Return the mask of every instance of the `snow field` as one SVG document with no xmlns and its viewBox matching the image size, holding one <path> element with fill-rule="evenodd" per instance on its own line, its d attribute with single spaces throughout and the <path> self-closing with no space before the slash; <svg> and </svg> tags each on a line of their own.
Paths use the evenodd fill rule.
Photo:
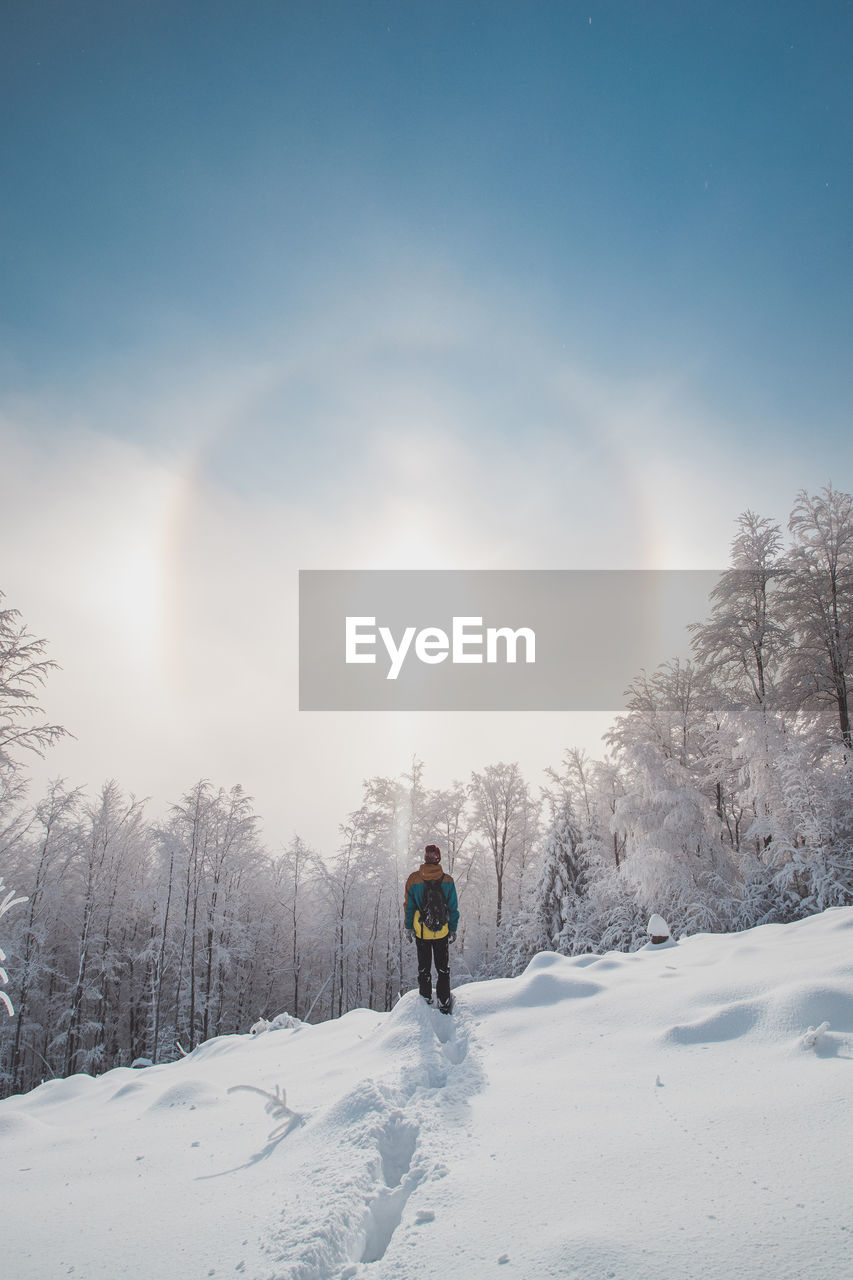
<svg viewBox="0 0 853 1280">
<path fill-rule="evenodd" d="M 51 1082 L 0 1104 L 0 1172 L 4 1201 L 4 1260 L 17 1280 L 244 1276 L 269 1280 L 413 1280 L 425 1274 L 582 1280 L 650 1280 L 663 1274 L 688 1280 L 838 1277 L 849 1271 L 853 1060 L 853 909 L 835 909 L 793 925 L 767 926 L 737 935 L 700 935 L 627 955 L 535 958 L 522 976 L 459 987 L 454 1017 L 446 1018 L 409 992 L 389 1015 L 358 1010 L 335 1022 L 215 1039 L 179 1063 Z"/>
<path fill-rule="evenodd" d="M 523 1276 L 622 1277 L 639 1280 L 665 1273 L 685 1277 L 838 1276 L 849 1266 L 849 1236 L 844 1202 L 851 1192 L 849 1095 L 853 1049 L 850 976 L 824 961 L 837 983 L 791 977 L 810 968 L 808 935 L 791 926 L 767 931 L 747 970 L 726 961 L 732 938 L 695 938 L 676 947 L 599 960 L 538 957 L 507 1003 L 511 1020 L 500 1015 L 495 996 L 483 989 L 490 1015 L 489 1072 L 515 1100 L 511 1129 L 501 1122 L 505 1106 L 494 1090 L 473 1101 L 477 1136 L 491 1134 L 488 1155 L 501 1173 L 484 1206 L 486 1219 L 504 1225 L 496 1243 Z M 840 1029 L 825 1062 L 802 1048 L 802 1032 L 826 1013 Z M 554 987 L 553 1019 L 542 1019 L 543 963 Z M 596 994 L 584 995 L 576 974 L 591 982 L 605 970 L 610 979 Z"/>
</svg>

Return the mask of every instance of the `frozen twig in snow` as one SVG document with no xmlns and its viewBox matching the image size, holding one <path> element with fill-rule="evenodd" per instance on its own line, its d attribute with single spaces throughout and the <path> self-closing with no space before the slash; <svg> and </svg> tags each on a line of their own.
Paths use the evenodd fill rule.
<svg viewBox="0 0 853 1280">
<path fill-rule="evenodd" d="M 228 1094 L 239 1091 L 245 1091 L 259 1094 L 266 1099 L 265 1112 L 280 1122 L 270 1135 L 269 1142 L 274 1142 L 285 1135 L 293 1128 L 302 1123 L 303 1117 L 289 1108 L 286 1103 L 286 1091 L 279 1086 L 275 1085 L 275 1093 L 271 1093 L 258 1087 L 249 1085 L 238 1085 L 228 1088 Z"/>
<path fill-rule="evenodd" d="M 809 1027 L 802 1039 L 801 1043 L 803 1048 L 810 1049 L 819 1047 L 823 1039 L 824 1035 L 830 1028 L 830 1023 L 824 1020 L 817 1028 Z"/>
</svg>

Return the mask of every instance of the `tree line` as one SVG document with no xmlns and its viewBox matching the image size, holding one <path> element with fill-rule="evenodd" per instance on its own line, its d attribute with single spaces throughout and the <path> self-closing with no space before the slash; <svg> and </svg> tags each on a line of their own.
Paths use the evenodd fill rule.
<svg viewBox="0 0 853 1280">
<path fill-rule="evenodd" d="M 44 752 L 64 730 L 41 720 L 38 697 L 52 665 L 15 610 L 0 608 L 0 868 L 6 883 L 27 899 L 8 909 L 0 925 L 8 983 L 0 990 L 16 1015 L 0 1022 L 0 1092 L 22 1091 L 51 1076 L 175 1058 L 211 1036 L 247 1030 L 256 1018 L 285 1011 L 305 1021 L 340 1016 L 356 1006 L 387 1009 L 414 983 L 414 959 L 404 939 L 400 907 L 405 879 L 425 844 L 435 840 L 458 887 L 462 909 L 453 980 L 515 974 L 541 949 L 571 954 L 638 947 L 653 910 L 666 916 L 674 933 L 729 930 L 791 919 L 853 900 L 853 751 L 848 688 L 853 630 L 853 498 L 829 486 L 817 495 L 798 494 L 786 530 L 749 511 L 738 518 L 729 567 L 712 593 L 706 618 L 692 626 L 692 656 L 637 675 L 597 761 L 572 748 L 534 789 L 515 763 L 493 763 L 444 789 L 429 789 L 418 758 L 402 777 L 366 779 L 361 804 L 341 825 L 338 850 L 323 857 L 297 836 L 282 850 L 265 849 L 250 796 L 200 779 L 157 821 L 113 780 L 94 797 L 56 780 L 34 804 L 27 799 L 25 751 Z"/>
</svg>

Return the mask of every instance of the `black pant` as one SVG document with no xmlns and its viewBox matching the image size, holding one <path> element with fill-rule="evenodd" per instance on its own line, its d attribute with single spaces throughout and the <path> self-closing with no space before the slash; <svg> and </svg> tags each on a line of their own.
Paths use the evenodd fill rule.
<svg viewBox="0 0 853 1280">
<path fill-rule="evenodd" d="M 418 981 L 420 995 L 427 999 L 432 997 L 432 982 L 431 967 L 434 959 L 437 975 L 436 992 L 440 1006 L 448 1004 L 450 999 L 449 945 L 447 938 L 425 940 L 416 937 L 416 942 L 418 965 Z"/>
</svg>

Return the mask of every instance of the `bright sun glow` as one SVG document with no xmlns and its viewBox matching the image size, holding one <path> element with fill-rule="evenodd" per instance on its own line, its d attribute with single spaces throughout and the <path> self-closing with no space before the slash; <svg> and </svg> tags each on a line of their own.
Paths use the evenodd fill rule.
<svg viewBox="0 0 853 1280">
<path fill-rule="evenodd" d="M 151 530 L 141 529 L 129 533 L 114 546 L 109 557 L 109 589 L 104 593 L 109 603 L 109 612 L 127 655 L 137 661 L 149 663 L 156 657 L 162 616 L 161 552 L 157 536 Z"/>
</svg>

